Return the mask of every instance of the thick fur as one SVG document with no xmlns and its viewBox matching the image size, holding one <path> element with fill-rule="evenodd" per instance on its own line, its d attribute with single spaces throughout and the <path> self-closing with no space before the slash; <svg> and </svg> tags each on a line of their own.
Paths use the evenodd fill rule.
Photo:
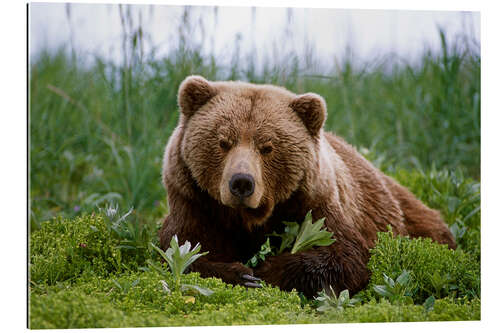
<svg viewBox="0 0 500 333">
<path fill-rule="evenodd" d="M 179 89 L 179 103 L 182 114 L 165 150 L 163 170 L 163 182 L 167 189 L 170 211 L 159 234 L 162 248 L 168 247 L 171 237 L 176 234 L 181 242 L 200 243 L 209 254 L 196 261 L 190 268 L 205 277 L 218 277 L 229 283 L 243 283 L 242 274 L 254 275 L 285 290 L 297 289 L 309 297 L 314 296 L 318 291 L 331 285 L 337 293 L 345 288 L 355 293 L 368 284 L 369 274 L 366 265 L 378 231 L 386 231 L 389 224 L 395 233 L 415 237 L 429 237 L 452 248 L 456 247 L 453 237 L 437 211 L 428 208 L 406 189 L 377 169 L 341 138 L 322 130 L 326 116 L 326 104 L 320 96 L 311 93 L 298 96 L 282 88 L 269 85 L 257 85 L 239 82 L 210 82 L 199 76 L 186 78 Z M 314 219 L 325 217 L 325 224 L 336 240 L 332 245 L 313 249 L 295 254 L 285 253 L 268 259 L 253 270 L 242 264 L 257 252 L 269 232 L 283 230 L 282 221 L 302 221 L 310 209 Z M 249 198 L 237 199 L 228 192 L 228 179 L 236 172 L 246 172 L 255 179 L 255 191 Z"/>
</svg>

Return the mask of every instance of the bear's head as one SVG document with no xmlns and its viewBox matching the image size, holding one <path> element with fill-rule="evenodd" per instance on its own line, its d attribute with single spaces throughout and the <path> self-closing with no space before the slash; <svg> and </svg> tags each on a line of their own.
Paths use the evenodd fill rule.
<svg viewBox="0 0 500 333">
<path fill-rule="evenodd" d="M 199 76 L 190 76 L 184 80 L 179 89 L 178 100 L 181 112 L 180 125 L 183 131 L 181 147 L 181 156 L 198 186 L 221 204 L 238 211 L 248 227 L 263 224 L 271 214 L 275 205 L 286 200 L 301 187 L 310 186 L 311 171 L 316 169 L 318 147 L 322 129 L 326 116 L 326 105 L 322 97 L 312 93 L 296 95 L 282 88 L 269 85 L 257 85 L 239 82 L 211 82 Z"/>
</svg>

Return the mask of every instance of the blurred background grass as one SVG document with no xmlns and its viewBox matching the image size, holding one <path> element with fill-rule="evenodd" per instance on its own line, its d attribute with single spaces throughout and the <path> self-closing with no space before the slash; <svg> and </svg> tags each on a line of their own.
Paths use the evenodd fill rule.
<svg viewBox="0 0 500 333">
<path fill-rule="evenodd" d="M 406 62 L 391 54 L 368 61 L 356 58 L 356 50 L 347 46 L 344 56 L 330 59 L 320 59 L 312 47 L 300 54 L 280 44 L 274 45 L 274 56 L 262 61 L 263 66 L 256 66 L 252 52 L 243 55 L 236 37 L 229 62 L 223 61 L 199 43 L 189 41 L 190 33 L 204 23 L 191 19 L 189 7 L 185 7 L 178 29 L 178 37 L 166 56 L 159 58 L 153 52 L 146 54 L 142 45 L 147 35 L 140 21 L 133 23 L 127 7 L 120 8 L 122 26 L 122 61 L 118 63 L 95 54 L 88 62 L 68 43 L 57 50 L 44 49 L 31 56 L 29 72 L 30 76 L 30 211 L 31 229 L 37 229 L 40 223 L 57 215 L 73 217 L 112 200 L 122 207 L 134 207 L 136 220 L 150 223 L 160 219 L 168 210 L 160 178 L 163 149 L 177 122 L 176 94 L 179 84 L 189 74 L 200 74 L 211 80 L 240 80 L 281 85 L 297 93 L 316 92 L 324 97 L 328 106 L 328 117 L 325 128 L 343 137 L 360 150 L 385 171 L 391 173 L 401 169 L 438 170 L 459 170 L 467 177 L 480 181 L 480 54 L 478 41 L 464 38 L 450 38 L 443 29 L 435 29 L 441 40 L 440 50 L 423 50 L 417 57 L 418 61 Z"/>
</svg>

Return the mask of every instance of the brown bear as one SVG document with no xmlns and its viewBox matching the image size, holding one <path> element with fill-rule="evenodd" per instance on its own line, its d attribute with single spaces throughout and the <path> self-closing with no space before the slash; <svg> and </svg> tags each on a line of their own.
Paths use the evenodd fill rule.
<svg viewBox="0 0 500 333">
<path fill-rule="evenodd" d="M 377 231 L 387 231 L 390 225 L 394 233 L 414 237 L 429 237 L 452 248 L 457 247 L 452 235 L 438 212 L 427 207 L 405 188 L 376 168 L 341 138 L 324 131 L 323 127 L 327 114 L 326 104 L 322 97 L 313 93 L 296 95 L 281 87 L 237 82 L 211 82 L 199 76 L 189 76 L 179 87 L 178 102 L 181 112 L 178 125 L 169 140 L 164 154 L 163 181 L 167 191 L 170 210 L 159 233 L 161 248 L 166 249 L 173 235 L 177 235 L 181 244 L 186 240 L 201 244 L 202 250 L 210 252 L 192 264 L 191 270 L 199 272 L 202 277 L 217 277 L 228 283 L 259 287 L 259 278 L 284 290 L 295 289 L 310 297 L 331 285 L 337 293 L 345 289 L 355 293 L 365 287 L 369 280 L 367 265 L 370 248 L 375 245 Z M 302 221 L 310 209 L 314 220 L 325 217 L 325 225 L 336 240 L 332 245 L 292 254 L 288 252 L 267 259 L 253 270 L 243 264 L 257 252 L 270 232 L 283 230 L 282 221 Z"/>
</svg>

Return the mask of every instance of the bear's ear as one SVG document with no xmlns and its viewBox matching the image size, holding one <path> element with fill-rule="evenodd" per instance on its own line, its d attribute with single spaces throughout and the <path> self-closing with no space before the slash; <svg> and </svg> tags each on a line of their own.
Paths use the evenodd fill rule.
<svg viewBox="0 0 500 333">
<path fill-rule="evenodd" d="M 194 76 L 189 76 L 180 84 L 178 95 L 178 103 L 183 114 L 188 117 L 192 116 L 195 112 L 217 94 L 215 87 L 211 83 L 201 76 L 193 75 Z"/>
<path fill-rule="evenodd" d="M 326 118 L 326 103 L 322 97 L 314 93 L 306 93 L 298 96 L 290 103 L 290 107 L 296 112 L 302 120 L 312 136 L 317 136 L 323 126 L 324 122 Z"/>
</svg>

